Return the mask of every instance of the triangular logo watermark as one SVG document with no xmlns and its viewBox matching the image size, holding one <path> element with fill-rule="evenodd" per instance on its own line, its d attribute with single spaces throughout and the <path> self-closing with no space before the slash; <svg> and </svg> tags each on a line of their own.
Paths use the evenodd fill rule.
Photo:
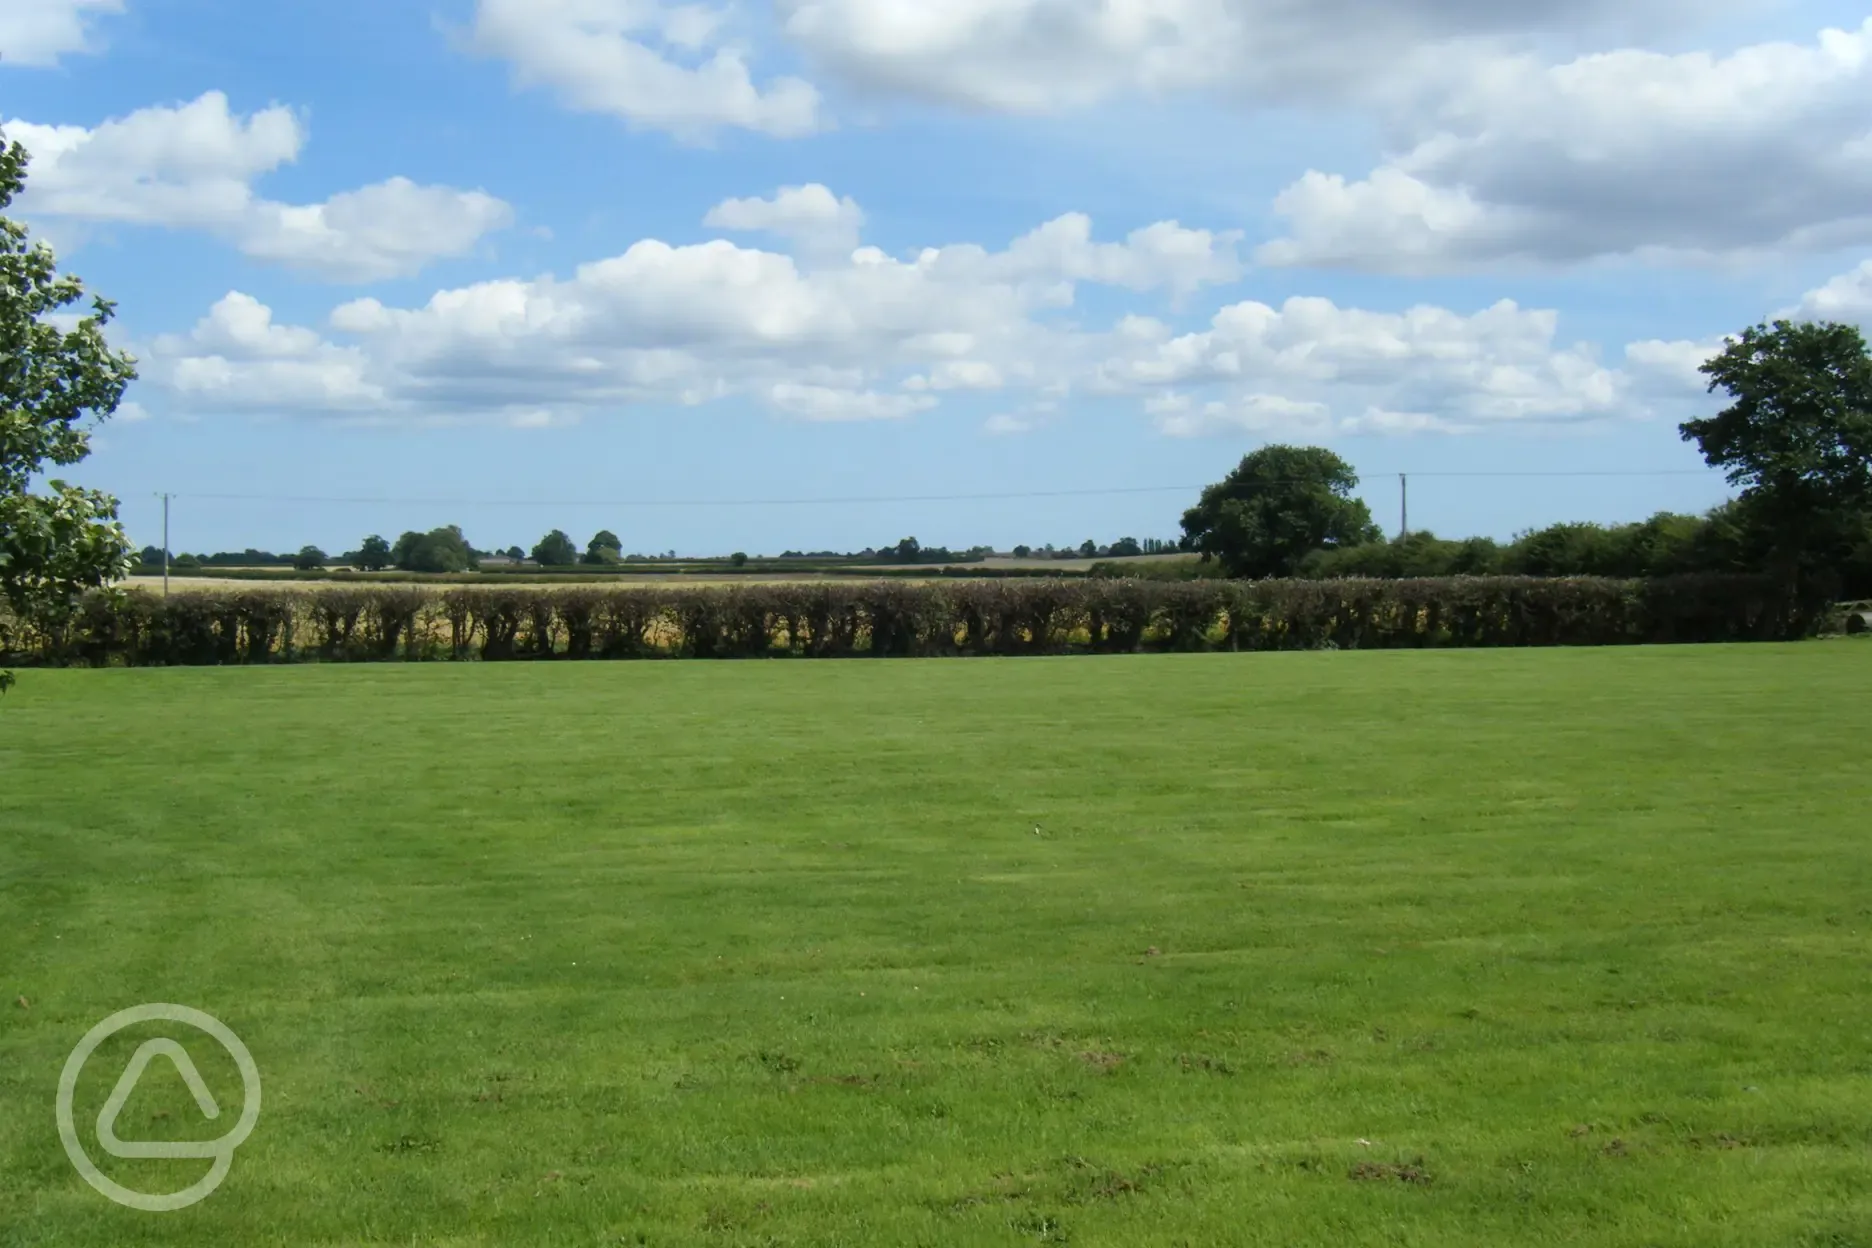
<svg viewBox="0 0 1872 1248">
<path fill-rule="evenodd" d="M 211 1121 L 219 1117 L 221 1110 L 186 1050 L 173 1039 L 157 1038 L 147 1041 L 137 1049 L 100 1112 L 97 1122 L 98 1140 L 104 1151 L 119 1158 L 207 1158 L 215 1156 L 220 1147 L 217 1141 L 142 1142 L 121 1140 L 114 1131 L 117 1119 L 152 1060 L 159 1055 L 169 1059 L 190 1091 L 204 1116 Z"/>
</svg>

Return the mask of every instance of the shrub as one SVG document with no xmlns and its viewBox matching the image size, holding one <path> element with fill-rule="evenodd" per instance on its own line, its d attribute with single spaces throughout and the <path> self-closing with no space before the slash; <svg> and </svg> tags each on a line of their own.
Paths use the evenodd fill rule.
<svg viewBox="0 0 1872 1248">
<path fill-rule="evenodd" d="M 456 659 L 843 656 L 1009 655 L 1170 650 L 1588 645 L 1794 639 L 1817 631 L 1830 604 L 1810 594 L 1791 599 L 1761 575 L 1701 574 L 1646 580 L 1510 577 L 1162 582 L 1131 578 L 948 581 L 788 582 L 722 586 L 428 587 L 352 584 L 302 592 L 240 587 L 157 596 L 142 590 L 93 594 L 56 627 L 0 620 L 13 652 L 0 660 L 37 664 L 176 665 L 411 659 L 448 656 Z"/>
</svg>

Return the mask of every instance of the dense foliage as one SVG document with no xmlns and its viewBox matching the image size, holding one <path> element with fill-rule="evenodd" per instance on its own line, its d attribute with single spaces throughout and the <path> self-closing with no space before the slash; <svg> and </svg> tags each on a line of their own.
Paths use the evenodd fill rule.
<svg viewBox="0 0 1872 1248">
<path fill-rule="evenodd" d="M 619 563 L 622 558 L 622 541 L 616 534 L 608 530 L 599 530 L 588 543 L 582 562 L 589 565 L 601 566 Z"/>
<path fill-rule="evenodd" d="M 391 550 L 391 565 L 403 571 L 426 573 L 460 573 L 474 568 L 478 560 L 458 526 L 446 526 L 424 533 L 404 532 Z"/>
<path fill-rule="evenodd" d="M 529 557 L 536 563 L 545 567 L 569 567 L 578 563 L 581 554 L 570 536 L 562 530 L 555 529 L 543 537 L 532 549 Z"/>
<path fill-rule="evenodd" d="M 308 659 L 458 659 L 808 656 L 1012 655 L 1153 650 L 1363 648 L 1610 644 L 1791 639 L 1815 631 L 1826 604 L 1787 598 L 1771 577 L 1701 576 L 1657 580 L 1496 578 L 1172 583 L 1105 579 L 911 583 L 776 583 L 744 586 L 611 588 L 506 588 L 332 587 L 311 591 L 241 590 L 160 597 L 142 592 L 91 598 L 72 627 L 26 635 L 24 661 L 105 665 L 261 663 Z"/>
<path fill-rule="evenodd" d="M 1709 464 L 1723 469 L 1730 483 L 1743 488 L 1735 509 L 1757 560 L 1784 577 L 1817 576 L 1830 581 L 1865 548 L 1872 525 L 1872 354 L 1858 328 L 1840 323 L 1791 323 L 1784 320 L 1748 329 L 1702 366 L 1711 391 L 1726 390 L 1732 403 L 1715 416 L 1682 424 L 1683 437 L 1697 442 Z"/>
<path fill-rule="evenodd" d="M 381 535 L 370 535 L 363 540 L 358 551 L 353 553 L 349 558 L 350 566 L 361 571 L 381 571 L 392 566 L 394 555 L 390 545 Z"/>
<path fill-rule="evenodd" d="M 132 562 L 113 497 L 55 479 L 37 482 L 46 469 L 75 465 L 89 454 L 91 427 L 115 412 L 135 371 L 133 358 L 110 347 L 102 331 L 114 313 L 111 302 L 94 296 L 90 313 L 69 326 L 59 323 L 86 294 L 78 278 L 58 275 L 54 254 L 43 242 L 30 242 L 27 227 L 0 215 L 0 596 L 7 618 L 57 630 L 82 591 L 108 585 L 125 573 Z M 0 144 L 0 210 L 6 209 L 23 189 L 28 158 L 23 146 Z M 0 649 L 7 645 L 5 618 L 0 620 Z M 0 693 L 13 682 L 10 674 L 0 674 Z"/>
<path fill-rule="evenodd" d="M 1764 537 L 1748 512 L 1747 502 L 1728 503 L 1704 516 L 1660 513 L 1643 522 L 1621 525 L 1563 523 L 1525 533 L 1504 544 L 1484 538 L 1445 540 L 1423 531 L 1332 552 L 1318 552 L 1304 561 L 1304 574 L 1315 577 L 1430 577 L 1476 575 L 1654 577 L 1765 570 L 1769 562 Z M 1872 522 L 1861 527 L 1856 540 L 1833 552 L 1818 591 L 1847 597 L 1872 596 Z"/>
<path fill-rule="evenodd" d="M 1225 479 L 1205 489 L 1197 506 L 1186 512 L 1182 522 L 1186 546 L 1219 563 L 1229 577 L 1293 577 L 1313 552 L 1359 546 L 1380 536 L 1366 504 L 1352 495 L 1359 477 L 1341 457 L 1326 448 L 1270 445 L 1247 455 Z"/>
</svg>

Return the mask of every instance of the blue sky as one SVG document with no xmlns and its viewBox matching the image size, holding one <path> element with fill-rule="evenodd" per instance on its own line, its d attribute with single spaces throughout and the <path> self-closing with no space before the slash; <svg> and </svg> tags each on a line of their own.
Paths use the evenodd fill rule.
<svg viewBox="0 0 1872 1248">
<path fill-rule="evenodd" d="M 1783 311 L 1872 324 L 1872 30 L 1864 4 L 1552 0 L 1520 6 L 1345 0 L 792 0 L 735 6 L 642 0 L 295 0 L 0 0 L 0 126 L 36 156 L 21 214 L 93 288 L 121 301 L 117 338 L 141 358 L 143 377 L 76 477 L 118 493 L 133 539 L 156 540 L 159 490 L 173 493 L 176 549 L 351 547 L 365 534 L 459 522 L 483 548 L 611 527 L 635 550 L 698 553 L 863 547 L 907 535 L 958 546 L 1173 535 L 1191 492 L 1269 440 L 1328 444 L 1355 463 L 1380 521 L 1396 525 L 1399 472 L 1410 472 L 1412 527 L 1500 536 L 1560 519 L 1619 520 L 1720 502 L 1726 491 L 1674 429 L 1709 406 L 1694 370 L 1726 333 Z"/>
</svg>

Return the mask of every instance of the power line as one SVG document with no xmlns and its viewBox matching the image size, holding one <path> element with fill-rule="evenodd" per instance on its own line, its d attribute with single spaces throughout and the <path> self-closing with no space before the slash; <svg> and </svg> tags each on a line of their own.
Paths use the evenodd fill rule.
<svg viewBox="0 0 1872 1248">
<path fill-rule="evenodd" d="M 908 503 L 990 501 L 1174 493 L 1199 493 L 1207 485 L 1168 485 L 1093 489 L 803 498 L 736 499 L 641 499 L 579 500 L 560 498 L 534 499 L 503 499 L 484 497 L 313 496 L 223 493 L 218 492 L 178 494 L 174 497 L 194 500 L 317 505 L 370 505 L 473 506 L 542 508 L 560 507 L 659 508 L 702 507 L 706 508 L 861 505 Z M 1552 470 L 1548 471 L 1437 471 L 1397 474 L 1433 478 L 1631 478 L 1711 475 L 1706 470 Z M 1261 484 L 1286 484 L 1282 479 L 1264 479 Z"/>
</svg>

